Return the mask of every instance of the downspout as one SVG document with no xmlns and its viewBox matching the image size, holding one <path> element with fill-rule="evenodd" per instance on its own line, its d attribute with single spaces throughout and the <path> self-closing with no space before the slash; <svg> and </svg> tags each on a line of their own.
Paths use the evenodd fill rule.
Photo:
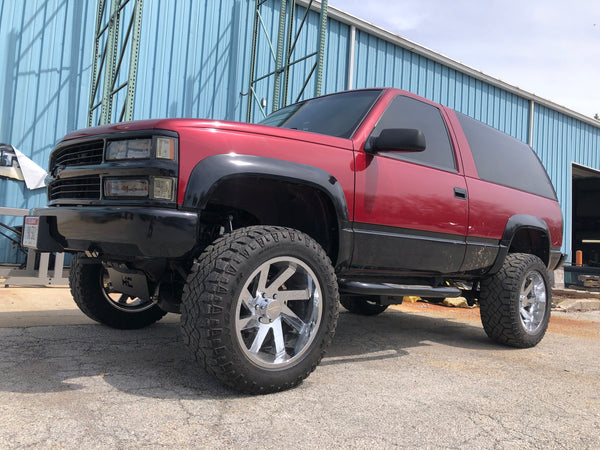
<svg viewBox="0 0 600 450">
<path fill-rule="evenodd" d="M 350 28 L 350 32 L 348 58 L 347 86 L 347 90 L 353 89 L 355 57 L 355 42 L 356 28 L 353 24 Z"/>
<path fill-rule="evenodd" d="M 535 102 L 532 98 L 530 101 L 529 99 L 529 110 L 528 131 L 528 135 L 527 142 L 530 147 L 533 143 L 534 113 Z"/>
</svg>

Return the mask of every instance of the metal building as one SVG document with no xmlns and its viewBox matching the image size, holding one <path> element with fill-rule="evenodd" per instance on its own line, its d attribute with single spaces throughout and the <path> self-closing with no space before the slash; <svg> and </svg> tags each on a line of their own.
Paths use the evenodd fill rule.
<svg viewBox="0 0 600 450">
<path fill-rule="evenodd" d="M 600 262 L 600 122 L 596 121 L 500 81 L 333 8 L 329 8 L 324 29 L 320 3 L 306 0 L 246 0 L 174 1 L 143 0 L 133 118 L 194 117 L 246 121 L 252 95 L 259 106 L 251 109 L 251 120 L 257 120 L 280 104 L 312 96 L 316 92 L 329 93 L 352 88 L 390 86 L 402 88 L 456 109 L 532 145 L 548 171 L 559 196 L 565 221 L 563 250 L 571 255 L 581 248 L 590 262 Z M 94 55 L 98 0 L 0 0 L 0 117 L 0 143 L 11 144 L 45 168 L 52 147 L 66 132 L 87 126 L 91 99 L 90 88 L 94 66 L 103 55 Z M 46 203 L 43 190 L 29 191 L 19 182 L 0 178 L 0 207 L 32 208 Z M 276 91 L 277 77 L 260 77 L 273 72 L 278 67 L 278 50 L 291 48 L 290 30 L 295 33 L 293 51 L 299 61 L 288 70 L 287 89 Z M 323 45 L 322 79 L 307 77 L 315 62 L 307 56 Z M 18 252 L 0 238 L 0 262 L 13 262 L 19 258 Z M 134 0 L 121 0 L 124 14 L 133 15 Z M 124 102 L 125 88 L 115 95 L 115 102 Z M 289 33 L 280 36 L 282 20 Z M 281 15 L 281 5 L 287 4 L 287 16 Z M 0 221 L 11 223 L 11 219 L 0 216 Z"/>
</svg>

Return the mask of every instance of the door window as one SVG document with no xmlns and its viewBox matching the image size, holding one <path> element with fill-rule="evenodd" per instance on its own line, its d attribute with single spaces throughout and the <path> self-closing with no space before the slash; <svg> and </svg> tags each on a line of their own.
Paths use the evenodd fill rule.
<svg viewBox="0 0 600 450">
<path fill-rule="evenodd" d="M 389 105 L 371 134 L 372 138 L 379 136 L 382 130 L 391 128 L 419 129 L 425 134 L 426 148 L 423 152 L 382 152 L 378 153 L 388 157 L 417 163 L 449 171 L 457 172 L 456 164 L 453 150 L 445 123 L 439 109 L 431 105 L 406 96 L 396 96 Z"/>
</svg>

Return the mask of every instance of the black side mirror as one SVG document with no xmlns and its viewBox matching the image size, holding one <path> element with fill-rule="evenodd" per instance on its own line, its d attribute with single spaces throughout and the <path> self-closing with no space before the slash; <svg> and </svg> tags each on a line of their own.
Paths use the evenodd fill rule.
<svg viewBox="0 0 600 450">
<path fill-rule="evenodd" d="M 365 151 L 372 153 L 381 152 L 420 152 L 426 150 L 426 142 L 424 134 L 421 130 L 413 129 L 384 129 L 377 138 L 371 138 L 368 142 L 369 145 L 365 145 Z"/>
</svg>

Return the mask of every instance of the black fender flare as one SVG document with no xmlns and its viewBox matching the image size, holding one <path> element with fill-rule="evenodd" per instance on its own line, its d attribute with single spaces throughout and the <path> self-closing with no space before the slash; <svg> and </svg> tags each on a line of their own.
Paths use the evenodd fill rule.
<svg viewBox="0 0 600 450">
<path fill-rule="evenodd" d="M 314 166 L 261 156 L 233 154 L 215 154 L 198 162 L 192 171 L 186 187 L 183 203 L 184 208 L 198 211 L 205 208 L 211 196 L 222 182 L 237 177 L 252 177 L 282 181 L 314 188 L 323 193 L 333 204 L 339 232 L 338 257 L 334 264 L 336 268 L 341 265 L 345 267 L 349 264 L 352 251 L 352 234 L 347 203 L 343 189 L 337 179 L 326 171 Z"/>
<path fill-rule="evenodd" d="M 507 222 L 502 238 L 499 244 L 499 251 L 495 261 L 488 273 L 488 275 L 492 275 L 498 272 L 502 266 L 510 248 L 514 237 L 518 232 L 524 229 L 531 229 L 542 232 L 546 236 L 546 240 L 548 252 L 548 256 L 550 256 L 551 245 L 550 242 L 550 232 L 548 226 L 544 220 L 534 216 L 523 214 L 516 214 L 518 215 L 511 216 Z M 545 261 L 546 265 L 550 263 L 550 261 Z"/>
</svg>

